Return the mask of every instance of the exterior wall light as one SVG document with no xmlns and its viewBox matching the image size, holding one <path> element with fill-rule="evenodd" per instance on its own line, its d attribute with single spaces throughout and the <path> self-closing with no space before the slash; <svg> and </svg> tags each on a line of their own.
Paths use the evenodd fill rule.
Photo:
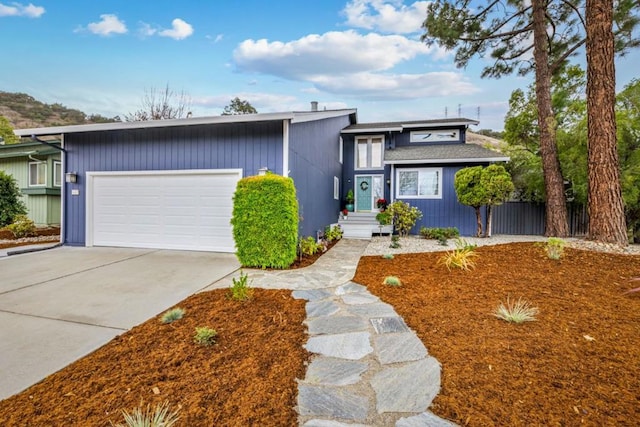
<svg viewBox="0 0 640 427">
<path fill-rule="evenodd" d="M 77 181 L 77 173 L 75 172 L 69 172 L 65 174 L 65 182 L 70 183 L 76 183 Z"/>
</svg>

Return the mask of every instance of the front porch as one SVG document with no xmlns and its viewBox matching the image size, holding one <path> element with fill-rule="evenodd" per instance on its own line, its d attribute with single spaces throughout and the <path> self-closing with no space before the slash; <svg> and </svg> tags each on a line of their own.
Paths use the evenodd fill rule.
<svg viewBox="0 0 640 427">
<path fill-rule="evenodd" d="M 384 234 L 388 234 L 392 233 L 392 225 L 387 225 L 380 228 L 378 221 L 376 219 L 377 212 L 349 212 L 345 220 L 341 214 L 338 223 L 342 229 L 344 238 L 359 239 L 371 239 L 372 235 L 381 233 Z"/>
</svg>

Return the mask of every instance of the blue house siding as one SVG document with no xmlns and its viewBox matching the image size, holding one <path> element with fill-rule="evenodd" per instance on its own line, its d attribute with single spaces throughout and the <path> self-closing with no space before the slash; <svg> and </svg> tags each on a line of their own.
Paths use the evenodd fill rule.
<svg viewBox="0 0 640 427">
<path fill-rule="evenodd" d="M 65 195 L 65 243 L 71 245 L 85 245 L 86 191 L 86 171 L 137 171 L 160 170 L 215 169 L 242 168 L 244 176 L 256 175 L 260 167 L 267 167 L 278 174 L 282 174 L 282 142 L 283 134 L 281 121 L 236 124 L 220 124 L 213 126 L 158 128 L 142 130 L 120 130 L 85 133 L 72 133 L 65 135 L 65 147 L 67 151 L 67 170 L 78 173 L 78 183 L 67 184 Z M 79 190 L 79 196 L 70 194 L 73 189 Z"/>
<path fill-rule="evenodd" d="M 339 177 L 341 190 L 344 185 L 340 160 L 339 139 L 341 130 L 350 124 L 349 115 L 333 118 L 310 122 L 295 123 L 290 126 L 289 135 L 289 176 L 293 178 L 297 190 L 301 220 L 300 225 L 300 233 L 304 236 L 315 236 L 317 230 L 323 230 L 325 226 L 336 222 L 341 205 L 341 200 L 334 200 L 334 177 Z"/>
<path fill-rule="evenodd" d="M 422 213 L 422 218 L 416 224 L 410 234 L 418 234 L 421 227 L 457 227 L 461 235 L 466 236 L 470 236 L 475 235 L 477 226 L 476 221 L 475 210 L 468 206 L 459 203 L 455 192 L 454 181 L 455 175 L 457 171 L 468 165 L 458 165 L 454 166 L 443 166 L 442 199 L 398 199 L 418 208 Z M 483 208 L 482 213 L 482 219 L 484 222 L 485 217 Z M 434 165 L 428 165 L 425 167 L 434 167 Z"/>
</svg>

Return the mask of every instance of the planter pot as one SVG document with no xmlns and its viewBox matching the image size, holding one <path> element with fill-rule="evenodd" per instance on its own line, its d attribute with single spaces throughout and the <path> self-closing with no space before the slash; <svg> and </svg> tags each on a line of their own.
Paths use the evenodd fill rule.
<svg viewBox="0 0 640 427">
<path fill-rule="evenodd" d="M 345 207 L 349 212 L 353 212 L 354 210 L 354 204 L 352 203 L 347 203 L 345 206 Z"/>
</svg>

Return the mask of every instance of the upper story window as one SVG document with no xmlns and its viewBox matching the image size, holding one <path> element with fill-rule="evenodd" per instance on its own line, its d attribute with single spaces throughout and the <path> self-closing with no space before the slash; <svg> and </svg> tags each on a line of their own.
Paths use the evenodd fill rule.
<svg viewBox="0 0 640 427">
<path fill-rule="evenodd" d="M 396 198 L 431 199 L 438 199 L 442 198 L 442 168 L 422 168 L 408 169 L 403 168 L 396 170 L 397 187 Z"/>
<path fill-rule="evenodd" d="M 47 166 L 46 162 L 29 162 L 29 186 L 35 187 L 36 186 L 46 186 L 47 179 L 46 181 Z"/>
<path fill-rule="evenodd" d="M 355 137 L 356 151 L 356 162 L 355 169 L 383 169 L 383 158 L 384 136 L 369 136 L 367 137 Z"/>
<path fill-rule="evenodd" d="M 412 131 L 410 134 L 410 142 L 445 142 L 460 141 L 460 131 L 457 129 L 445 129 L 443 130 L 430 130 Z"/>
<path fill-rule="evenodd" d="M 54 168 L 53 183 L 54 187 L 61 187 L 62 181 L 62 167 L 61 162 L 57 161 L 54 161 Z"/>
</svg>

